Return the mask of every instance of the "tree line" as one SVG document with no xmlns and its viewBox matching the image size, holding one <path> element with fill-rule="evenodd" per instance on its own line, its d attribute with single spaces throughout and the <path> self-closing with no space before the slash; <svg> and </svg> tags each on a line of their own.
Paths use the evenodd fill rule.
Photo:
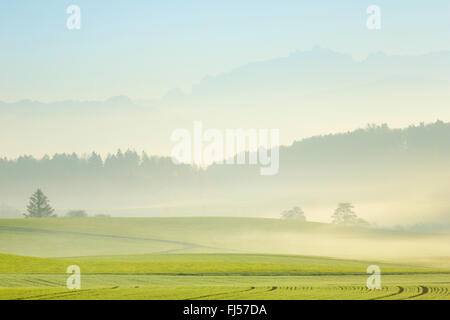
<svg viewBox="0 0 450 320">
<path fill-rule="evenodd" d="M 56 217 L 54 210 L 50 205 L 48 197 L 43 193 L 41 189 L 37 189 L 30 198 L 27 208 L 27 213 L 23 213 L 25 218 L 49 218 Z M 355 207 L 350 203 L 346 202 L 344 203 L 340 203 L 332 216 L 332 223 L 353 226 L 369 226 L 370 224 L 363 219 L 358 217 L 353 209 Z M 288 220 L 306 221 L 306 217 L 303 210 L 297 206 L 291 209 L 283 211 L 280 218 Z M 87 217 L 87 213 L 83 210 L 72 210 L 66 213 L 66 217 Z"/>
<path fill-rule="evenodd" d="M 41 189 L 37 189 L 31 196 L 29 199 L 29 203 L 27 206 L 27 212 L 22 215 L 26 218 L 53 218 L 58 216 L 54 212 L 54 208 L 50 204 L 50 202 L 48 198 Z M 66 217 L 86 217 L 89 215 L 83 210 L 70 210 L 66 213 Z M 107 215 L 102 214 L 95 216 L 102 217 L 107 217 Z"/>
<path fill-rule="evenodd" d="M 40 159 L 28 155 L 19 157 L 15 159 L 0 158 L 0 176 L 4 178 L 15 178 L 15 179 L 35 177 L 44 177 L 48 179 L 56 179 L 61 178 L 87 176 L 91 177 L 114 176 L 119 176 L 130 177 L 142 175 L 170 176 L 175 171 L 188 175 L 197 170 L 187 165 L 175 165 L 169 157 L 148 156 L 144 151 L 139 155 L 135 150 L 128 150 L 123 153 L 120 149 L 114 154 L 109 154 L 103 158 L 100 154 L 93 152 L 88 156 L 80 156 L 75 153 L 69 154 L 65 153 L 59 154 L 55 154 L 51 157 L 46 155 Z"/>
<path fill-rule="evenodd" d="M 360 129 L 345 133 L 317 136 L 295 142 L 289 147 L 283 147 L 280 151 L 280 158 L 284 167 L 279 171 L 281 175 L 292 176 L 292 172 L 287 172 L 287 169 L 303 167 L 308 168 L 321 165 L 333 169 L 332 160 L 340 160 L 342 165 L 356 163 L 369 163 L 375 168 L 385 165 L 404 167 L 411 164 L 427 160 L 440 160 L 444 163 L 448 161 L 450 154 L 450 123 L 438 121 L 427 125 L 423 124 L 402 129 L 391 129 L 386 125 L 369 125 L 364 129 Z M 249 169 L 249 166 L 226 166 L 216 165 L 204 170 L 188 165 L 175 165 L 170 157 L 149 156 L 146 152 L 139 153 L 134 150 L 119 150 L 115 153 L 103 157 L 95 151 L 85 157 L 74 153 L 57 153 L 52 156 L 46 155 L 39 159 L 29 155 L 21 156 L 15 159 L 0 158 L 0 181 L 31 179 L 62 180 L 70 179 L 119 179 L 143 179 L 150 181 L 146 178 L 169 180 L 174 177 L 188 179 L 197 179 L 206 175 L 212 178 L 242 176 L 244 170 L 249 174 L 257 176 L 257 170 Z M 342 170 L 335 170 L 331 173 L 338 174 Z M 443 155 L 440 159 L 437 155 Z"/>
<path fill-rule="evenodd" d="M 354 210 L 354 205 L 348 202 L 339 203 L 332 216 L 331 217 L 332 223 L 336 224 L 340 224 L 350 226 L 361 226 L 366 227 L 370 226 L 370 223 L 363 219 L 357 216 Z M 302 208 L 296 206 L 288 210 L 284 210 L 281 214 L 281 219 L 289 220 L 306 221 L 307 219 L 305 214 Z"/>
</svg>

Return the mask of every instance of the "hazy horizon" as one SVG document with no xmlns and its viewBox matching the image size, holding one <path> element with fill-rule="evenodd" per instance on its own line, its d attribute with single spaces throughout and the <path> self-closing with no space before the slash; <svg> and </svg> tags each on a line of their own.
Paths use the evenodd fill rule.
<svg viewBox="0 0 450 320">
<path fill-rule="evenodd" d="M 270 318 L 282 318 L 270 300 L 336 299 L 375 300 L 450 299 L 450 1 L 379 0 L 375 3 L 354 1 L 184 0 L 151 1 L 65 0 L 51 1 L 1 0 L 0 13 L 0 300 L 80 299 L 84 300 L 183 299 L 182 304 L 149 304 L 172 318 L 206 317 L 217 318 L 265 315 Z M 193 300 L 254 300 L 250 305 L 228 302 L 228 307 Z M 293 315 L 300 310 L 294 301 Z"/>
<path fill-rule="evenodd" d="M 161 99 L 156 99 L 151 102 L 137 101 L 122 95 L 111 97 L 105 100 L 91 101 L 66 100 L 47 103 L 25 100 L 12 103 L 0 102 L 0 115 L 3 119 L 3 125 L 0 129 L 1 156 L 16 157 L 25 154 L 41 156 L 47 153 L 75 152 L 81 154 L 94 151 L 104 154 L 119 149 L 134 149 L 161 156 L 169 155 L 174 143 L 170 139 L 172 132 L 179 128 L 192 129 L 194 121 L 201 120 L 205 128 L 215 128 L 222 130 L 229 128 L 280 128 L 280 145 L 289 145 L 297 140 L 313 136 L 348 131 L 364 127 L 368 124 L 387 124 L 392 127 L 399 128 L 423 122 L 429 123 L 437 120 L 448 121 L 450 116 L 446 103 L 450 98 L 450 78 L 447 71 L 450 67 L 450 51 L 411 56 L 389 56 L 379 53 L 359 62 L 347 55 L 323 48 L 316 47 L 310 51 L 298 52 L 286 57 L 250 63 L 226 73 L 206 78 L 198 83 L 189 94 L 175 89 Z M 14 141 L 7 138 L 14 135 Z"/>
</svg>

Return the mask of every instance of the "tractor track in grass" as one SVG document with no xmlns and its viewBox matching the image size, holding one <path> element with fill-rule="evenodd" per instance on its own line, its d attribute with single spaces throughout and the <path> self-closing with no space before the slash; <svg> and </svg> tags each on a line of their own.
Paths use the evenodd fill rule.
<svg viewBox="0 0 450 320">
<path fill-rule="evenodd" d="M 103 294 L 104 290 L 111 290 L 118 289 L 121 287 L 117 286 L 113 286 L 115 287 L 107 288 L 99 288 L 75 290 L 69 291 L 70 292 L 65 291 L 48 294 L 44 294 L 40 295 L 24 297 L 12 299 L 10 300 L 28 300 L 32 299 L 41 300 L 52 300 L 52 299 L 64 297 L 65 298 L 80 295 L 81 293 L 92 292 L 92 293 L 97 292 L 97 296 Z"/>
<path fill-rule="evenodd" d="M 142 241 L 157 243 L 169 244 L 173 245 L 182 246 L 182 248 L 172 249 L 155 252 L 161 254 L 172 253 L 189 249 L 195 249 L 199 248 L 208 249 L 217 249 L 193 243 L 173 240 L 169 240 L 149 238 L 116 235 L 91 233 L 71 231 L 66 231 L 52 230 L 32 228 L 0 226 L 0 231 L 13 231 L 22 232 L 39 233 L 43 233 L 65 235 L 83 236 L 99 238 L 121 239 L 125 240 Z"/>
<path fill-rule="evenodd" d="M 51 281 L 44 279 L 42 279 L 37 277 L 33 277 L 30 279 L 23 279 L 24 282 L 29 283 L 33 285 L 33 287 L 38 287 L 38 285 L 44 285 L 48 287 L 59 287 L 61 286 L 61 282 Z"/>
<path fill-rule="evenodd" d="M 406 290 L 401 286 L 397 286 L 398 290 L 397 292 L 390 294 L 369 299 L 370 300 L 377 300 L 386 298 L 396 296 L 401 294 Z"/>
<path fill-rule="evenodd" d="M 414 299 L 414 298 L 422 296 L 427 294 L 430 290 L 431 289 L 425 286 L 419 286 L 420 289 L 421 287 L 421 292 L 418 294 L 405 298 L 406 299 Z"/>
<path fill-rule="evenodd" d="M 248 289 L 236 291 L 231 291 L 220 293 L 209 295 L 200 296 L 184 299 L 185 300 L 194 300 L 207 298 L 219 296 L 231 294 L 233 294 L 247 292 L 254 290 L 256 288 L 253 286 Z"/>
<path fill-rule="evenodd" d="M 45 294 L 33 296 L 24 297 L 12 299 L 10 300 L 28 300 L 32 299 L 43 300 L 49 300 L 53 298 L 70 296 L 77 295 L 81 292 L 93 291 L 97 289 L 87 289 L 85 290 L 76 290 L 68 292 L 64 291 L 50 294 Z"/>
</svg>

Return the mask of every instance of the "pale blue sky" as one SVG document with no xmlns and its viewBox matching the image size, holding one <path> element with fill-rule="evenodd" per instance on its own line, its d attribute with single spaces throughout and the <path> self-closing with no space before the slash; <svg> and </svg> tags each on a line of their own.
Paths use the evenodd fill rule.
<svg viewBox="0 0 450 320">
<path fill-rule="evenodd" d="M 154 99 L 162 96 L 169 89 L 179 87 L 187 91 L 206 75 L 215 75 L 254 61 L 286 56 L 296 50 L 308 50 L 317 45 L 353 55 L 356 59 L 362 59 L 372 52 L 382 51 L 388 54 L 419 54 L 434 51 L 450 50 L 450 0 L 422 1 L 246 1 L 238 0 L 216 1 L 207 0 L 159 1 L 50 0 L 46 1 L 2 0 L 0 4 L 0 101 L 12 101 L 27 99 L 49 101 L 69 99 L 98 100 L 121 94 L 127 95 L 134 99 Z M 366 27 L 366 8 L 372 4 L 380 5 L 382 12 L 382 30 L 369 32 Z M 81 30 L 69 31 L 66 27 L 66 9 L 71 3 L 81 7 Z"/>
</svg>

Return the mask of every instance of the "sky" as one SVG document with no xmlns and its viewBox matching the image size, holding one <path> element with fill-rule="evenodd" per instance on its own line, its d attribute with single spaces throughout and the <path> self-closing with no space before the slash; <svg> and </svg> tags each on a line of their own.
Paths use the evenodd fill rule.
<svg viewBox="0 0 450 320">
<path fill-rule="evenodd" d="M 449 0 L 421 1 L 264 1 L 246 1 L 238 0 L 216 1 L 199 0 L 183 1 L 112 1 L 98 0 L 46 1 L 2 0 L 0 4 L 0 101 L 10 102 L 27 99 L 45 102 L 65 100 L 103 100 L 113 96 L 124 95 L 137 100 L 159 99 L 173 88 L 180 88 L 186 92 L 208 75 L 217 75 L 252 62 L 288 56 L 297 50 L 308 50 L 317 45 L 352 55 L 356 59 L 363 59 L 372 52 L 383 52 L 389 54 L 411 55 L 439 51 L 450 50 L 450 4 Z M 67 7 L 72 4 L 78 5 L 81 10 L 81 30 L 67 30 Z M 367 30 L 367 7 L 374 4 L 381 8 L 381 30 Z"/>
</svg>

